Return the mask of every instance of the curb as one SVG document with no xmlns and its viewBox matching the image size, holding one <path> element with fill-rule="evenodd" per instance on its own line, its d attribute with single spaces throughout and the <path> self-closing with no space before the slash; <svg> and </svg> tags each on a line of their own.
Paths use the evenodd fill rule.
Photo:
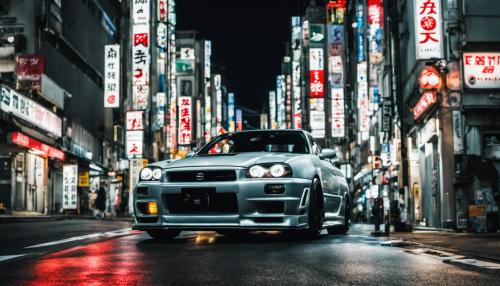
<svg viewBox="0 0 500 286">
<path fill-rule="evenodd" d="M 473 253 L 466 252 L 454 249 L 447 248 L 433 245 L 424 244 L 417 242 L 413 241 L 390 236 L 388 240 L 397 240 L 402 242 L 398 245 L 397 243 L 391 246 L 404 248 L 408 246 L 411 247 L 420 247 L 427 248 L 444 252 L 452 253 L 458 255 L 479 259 L 486 260 L 498 263 L 500 263 L 500 257 Z"/>
</svg>

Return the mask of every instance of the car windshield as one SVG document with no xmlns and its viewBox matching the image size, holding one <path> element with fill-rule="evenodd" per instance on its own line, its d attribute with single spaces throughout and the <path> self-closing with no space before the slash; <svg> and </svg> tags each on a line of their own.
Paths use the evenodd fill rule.
<svg viewBox="0 0 500 286">
<path fill-rule="evenodd" d="M 250 131 L 244 132 L 221 135 L 203 147 L 196 155 L 229 154 L 227 155 L 247 152 L 274 152 L 295 153 L 304 154 L 309 153 L 309 150 L 305 136 L 302 132 L 292 131 Z"/>
</svg>

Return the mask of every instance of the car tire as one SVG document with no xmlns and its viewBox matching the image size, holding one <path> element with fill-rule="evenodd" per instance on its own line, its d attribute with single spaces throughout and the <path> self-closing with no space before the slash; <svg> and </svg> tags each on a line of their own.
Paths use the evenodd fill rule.
<svg viewBox="0 0 500 286">
<path fill-rule="evenodd" d="M 179 235 L 181 231 L 177 230 L 149 230 L 151 231 L 147 231 L 148 235 L 154 239 L 157 240 L 166 241 L 174 239 L 175 237 Z"/>
<path fill-rule="evenodd" d="M 324 210 L 323 196 L 321 186 L 319 180 L 315 178 L 313 181 L 310 194 L 308 208 L 308 223 L 309 227 L 303 231 L 303 235 L 308 239 L 313 239 L 318 238 L 323 226 L 324 218 L 325 217 Z"/>
<path fill-rule="evenodd" d="M 344 223 L 343 225 L 335 226 L 327 228 L 328 235 L 329 234 L 347 234 L 349 230 L 350 226 L 350 204 L 348 199 L 344 210 Z"/>
</svg>

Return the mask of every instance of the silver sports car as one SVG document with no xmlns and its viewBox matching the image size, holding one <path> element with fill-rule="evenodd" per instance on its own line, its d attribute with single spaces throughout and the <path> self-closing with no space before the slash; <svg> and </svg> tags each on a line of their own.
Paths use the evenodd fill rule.
<svg viewBox="0 0 500 286">
<path fill-rule="evenodd" d="M 225 234 L 251 230 L 292 230 L 312 238 L 317 236 L 323 227 L 330 233 L 346 233 L 349 228 L 350 199 L 347 182 L 343 174 L 334 164 L 336 153 L 331 149 L 322 149 L 309 133 L 299 130 L 260 130 L 225 134 L 216 137 L 190 157 L 181 160 L 158 162 L 147 166 L 141 170 L 139 183 L 135 186 L 134 201 L 134 229 L 147 231 L 152 238 L 165 239 L 175 237 L 183 230 L 215 230 Z"/>
</svg>

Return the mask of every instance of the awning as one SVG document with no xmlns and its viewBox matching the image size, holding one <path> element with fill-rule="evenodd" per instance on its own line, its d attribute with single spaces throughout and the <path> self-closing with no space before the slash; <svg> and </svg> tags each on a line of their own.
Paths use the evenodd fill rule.
<svg viewBox="0 0 500 286">
<path fill-rule="evenodd" d="M 63 161 L 65 160 L 65 153 L 58 149 L 50 146 L 32 138 L 20 132 L 11 132 L 8 137 L 10 142 L 19 146 L 27 148 L 32 149 L 40 153 L 40 155 Z"/>
</svg>

